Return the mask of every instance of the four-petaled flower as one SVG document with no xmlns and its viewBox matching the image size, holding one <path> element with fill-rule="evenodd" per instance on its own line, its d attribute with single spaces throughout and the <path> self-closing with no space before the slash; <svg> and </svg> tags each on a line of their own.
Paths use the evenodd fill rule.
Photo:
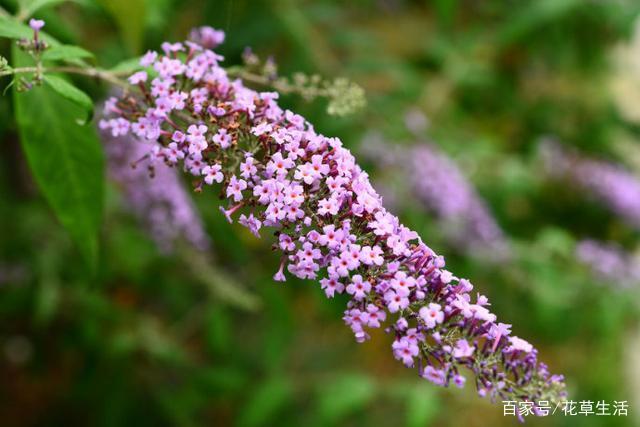
<svg viewBox="0 0 640 427">
<path fill-rule="evenodd" d="M 211 185 L 215 182 L 220 183 L 223 181 L 224 177 L 221 171 L 221 166 L 217 164 L 209 165 L 205 166 L 202 170 L 202 175 L 205 176 L 204 180 L 207 184 Z"/>
<path fill-rule="evenodd" d="M 235 175 L 232 176 L 228 186 L 226 192 L 227 197 L 232 197 L 235 202 L 238 202 L 243 199 L 242 191 L 247 188 L 247 184 L 245 180 L 241 179 L 237 179 Z"/>
<path fill-rule="evenodd" d="M 442 323 L 444 319 L 444 313 L 441 309 L 440 304 L 434 303 L 429 303 L 429 305 L 425 307 L 420 308 L 419 313 L 420 318 L 422 319 L 426 327 L 430 329 L 434 328 L 438 324 Z"/>
</svg>

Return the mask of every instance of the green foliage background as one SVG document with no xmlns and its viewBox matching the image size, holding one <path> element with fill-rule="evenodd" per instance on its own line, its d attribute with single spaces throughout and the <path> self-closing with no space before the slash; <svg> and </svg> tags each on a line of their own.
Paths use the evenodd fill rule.
<svg viewBox="0 0 640 427">
<path fill-rule="evenodd" d="M 635 425 L 640 407 L 640 378 L 631 374 L 639 363 L 638 288 L 623 292 L 597 280 L 572 256 L 576 240 L 586 236 L 618 241 L 631 251 L 638 250 L 639 234 L 589 198 L 543 179 L 535 148 L 540 136 L 552 135 L 586 153 L 622 162 L 640 174 L 639 116 L 634 110 L 640 90 L 615 91 L 615 87 L 640 88 L 640 72 L 619 65 L 640 55 L 640 48 L 619 48 L 632 43 L 640 5 L 634 1 L 530 0 L 482 1 L 460 0 L 410 1 L 406 0 L 308 1 L 282 0 L 85 0 L 69 3 L 49 0 L 36 16 L 47 20 L 46 30 L 64 44 L 83 46 L 109 67 L 169 40 L 182 40 L 192 26 L 211 25 L 226 31 L 227 40 L 220 50 L 228 64 L 237 64 L 246 45 L 263 57 L 274 56 L 283 76 L 298 71 L 348 77 L 366 88 L 369 104 L 363 112 L 343 119 L 326 115 L 323 101 L 307 103 L 291 95 L 283 103 L 307 117 L 323 134 L 339 136 L 355 153 L 362 150 L 363 135 L 375 129 L 400 145 L 412 141 L 403 119 L 408 109 L 421 109 L 430 120 L 429 136 L 463 168 L 488 203 L 513 245 L 514 261 L 495 265 L 473 254 L 456 253 L 430 215 L 415 202 L 398 214 L 436 250 L 446 256 L 451 270 L 470 279 L 493 303 L 493 312 L 536 346 L 553 371 L 565 373 L 572 400 L 629 400 L 630 417 L 554 417 L 527 421 L 531 425 Z M 215 261 L 204 262 L 184 247 L 172 256 L 162 255 L 136 221 L 124 211 L 120 193 L 108 182 L 104 198 L 96 197 L 84 224 L 64 224 L 83 236 L 98 230 L 99 239 L 75 246 L 46 202 L 51 192 L 66 193 L 65 182 L 37 182 L 28 169 L 29 144 L 50 144 L 53 165 L 59 140 L 91 138 L 78 124 L 59 125 L 60 110 L 43 106 L 38 120 L 50 122 L 52 132 L 43 137 L 20 118 L 20 93 L 13 105 L 11 96 L 0 97 L 0 421 L 1 426 L 137 425 L 294 426 L 479 426 L 516 425 L 516 420 L 502 417 L 502 408 L 476 397 L 469 384 L 463 391 L 436 389 L 392 358 L 389 336 L 377 332 L 367 344 L 358 345 L 340 319 L 345 300 L 326 301 L 316 284 L 291 280 L 282 285 L 270 280 L 278 261 L 270 250 L 271 238 L 259 242 L 238 225 L 229 226 L 217 210 L 215 194 L 194 195 L 214 243 Z M 225 287 L 241 286 L 257 297 L 258 305 L 220 296 Z M 94 155 L 95 164 L 71 173 L 94 178 L 95 195 L 101 192 L 100 155 Z M 95 99 L 102 99 L 109 89 L 89 79 L 73 80 Z M 394 173 L 365 164 L 375 178 Z M 84 113 L 68 101 L 57 100 L 73 112 L 80 119 Z M 82 259 L 89 253 L 99 254 L 93 268 Z M 0 54 L 9 58 L 10 42 L 0 42 Z M 87 194 L 71 194 L 63 210 Z M 21 143 L 18 137 L 19 126 L 31 130 Z M 0 0 L 0 5 L 14 12 L 14 1 Z M 51 97 L 49 91 L 25 96 Z"/>
</svg>

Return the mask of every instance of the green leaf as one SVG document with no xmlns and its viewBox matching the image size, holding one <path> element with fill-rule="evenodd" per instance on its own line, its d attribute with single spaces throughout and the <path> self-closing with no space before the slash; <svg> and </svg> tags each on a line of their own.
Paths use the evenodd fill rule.
<svg viewBox="0 0 640 427">
<path fill-rule="evenodd" d="M 323 385 L 318 391 L 318 417 L 328 425 L 337 425 L 341 419 L 362 408 L 374 398 L 377 392 L 376 385 L 369 376 L 352 373 L 348 373 L 337 377 L 330 382 Z"/>
<path fill-rule="evenodd" d="M 42 60 L 49 61 L 63 60 L 67 61 L 71 60 L 80 59 L 94 58 L 94 54 L 80 47 L 71 45 L 58 45 L 60 46 L 55 46 L 45 51 L 42 56 Z"/>
<path fill-rule="evenodd" d="M 440 404 L 436 389 L 429 384 L 422 383 L 418 383 L 412 388 L 408 388 L 405 400 L 406 408 L 405 413 L 407 427 L 420 427 L 430 425 L 432 421 L 438 413 Z"/>
<path fill-rule="evenodd" d="M 267 425 L 273 425 L 274 417 L 282 408 L 290 404 L 290 400 L 293 393 L 291 384 L 284 378 L 277 376 L 259 385 L 253 391 L 239 417 L 237 425 L 241 427 L 251 427 Z"/>
<path fill-rule="evenodd" d="M 141 49 L 143 40 L 145 25 L 146 7 L 145 0 L 97 0 L 110 14 L 115 21 L 119 29 L 122 38 L 132 53 L 139 53 Z"/>
<path fill-rule="evenodd" d="M 81 4 L 87 4 L 87 0 L 21 0 L 20 3 L 20 9 L 19 15 L 22 19 L 26 19 L 30 17 L 39 10 L 46 7 L 50 7 L 67 2 L 71 2 Z"/>
<path fill-rule="evenodd" d="M 84 92 L 63 78 L 55 75 L 45 75 L 44 78 L 45 83 L 58 94 L 82 108 L 85 112 L 85 117 L 81 119 L 79 124 L 84 125 L 88 123 L 93 118 L 94 106 L 92 99 Z"/>
<path fill-rule="evenodd" d="M 98 233 L 102 216 L 104 187 L 103 154 L 96 130 L 91 126 L 81 126 L 76 123 L 77 118 L 85 114 L 85 110 L 69 100 L 60 96 L 47 84 L 23 93 L 14 92 L 14 107 L 21 143 L 31 171 L 37 184 L 59 220 L 69 233 L 79 248 L 83 256 L 93 269 L 97 265 L 98 243 Z M 18 66 L 31 66 L 30 59 L 14 45 L 12 50 L 14 63 Z"/>
</svg>

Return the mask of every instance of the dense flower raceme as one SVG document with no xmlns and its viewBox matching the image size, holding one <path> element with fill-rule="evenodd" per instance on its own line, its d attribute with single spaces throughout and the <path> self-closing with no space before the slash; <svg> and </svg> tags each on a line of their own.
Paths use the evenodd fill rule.
<svg viewBox="0 0 640 427">
<path fill-rule="evenodd" d="M 441 224 L 446 235 L 457 248 L 492 259 L 501 260 L 508 256 L 508 246 L 501 229 L 491 214 L 486 204 L 452 159 L 442 153 L 432 144 L 424 141 L 406 146 L 386 143 L 383 137 L 375 132 L 364 137 L 362 153 L 383 169 L 399 174 L 404 182 L 408 182 L 412 196 L 419 200 L 427 210 L 433 213 Z M 417 121 L 418 115 L 413 114 L 413 122 Z"/>
<path fill-rule="evenodd" d="M 126 199 L 127 206 L 143 224 L 161 251 L 167 253 L 171 252 L 178 240 L 184 240 L 199 251 L 209 249 L 210 242 L 199 214 L 181 181 L 176 169 L 159 162 L 149 165 L 146 157 L 149 152 L 156 143 L 136 141 L 130 136 L 113 137 L 105 132 L 103 136 L 107 159 L 109 177 L 121 187 Z M 153 167 L 153 175 L 150 175 L 149 166 Z"/>
<path fill-rule="evenodd" d="M 603 280 L 612 282 L 624 288 L 628 288 L 640 284 L 640 259 L 617 245 L 610 243 L 605 243 L 592 240 L 582 240 L 576 247 L 576 255 L 578 259 L 592 270 L 596 276 Z"/>
<path fill-rule="evenodd" d="M 544 139 L 541 144 L 541 153 L 548 173 L 553 176 L 565 178 L 588 191 L 591 196 L 603 202 L 613 212 L 622 218 L 631 226 L 640 229 L 640 179 L 618 164 L 588 158 L 562 148 L 560 144 L 550 139 Z"/>
<path fill-rule="evenodd" d="M 108 101 L 105 108 L 112 118 L 101 121 L 101 127 L 118 136 L 130 133 L 154 142 L 147 158 L 150 166 L 165 164 L 182 168 L 194 177 L 196 190 L 221 183 L 221 197 L 228 199 L 229 207 L 220 209 L 230 222 L 235 218 L 258 237 L 263 227 L 275 228 L 277 237 L 274 248 L 282 252 L 280 266 L 273 279 L 284 282 L 286 271 L 300 278 L 318 280 L 329 299 L 341 292 L 351 296 L 343 318 L 359 342 L 369 339 L 368 329 L 387 325 L 394 338 L 392 347 L 395 357 L 435 384 L 464 386 L 465 380 L 461 368 L 466 367 L 475 373 L 475 384 L 480 394 L 499 399 L 558 401 L 564 397 L 563 377 L 550 374 L 545 365 L 537 361 L 537 352 L 529 343 L 511 334 L 511 325 L 499 323 L 489 309 L 486 297 L 479 295 L 474 303 L 470 295 L 473 287 L 468 280 L 458 278 L 444 268 L 446 263 L 421 241 L 419 237 L 386 211 L 364 172 L 338 138 L 323 137 L 302 117 L 278 107 L 278 93 L 257 92 L 230 78 L 219 64 L 222 58 L 192 41 L 163 45 L 164 54 L 149 52 L 140 61 L 147 70 L 138 72 L 128 80 L 140 90 Z"/>
</svg>

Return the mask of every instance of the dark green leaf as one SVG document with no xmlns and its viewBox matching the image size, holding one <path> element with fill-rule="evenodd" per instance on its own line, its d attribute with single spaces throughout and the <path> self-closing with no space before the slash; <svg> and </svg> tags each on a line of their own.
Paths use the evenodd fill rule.
<svg viewBox="0 0 640 427">
<path fill-rule="evenodd" d="M 58 94 L 82 108 L 86 113 L 84 117 L 80 120 L 80 124 L 85 124 L 89 122 L 93 116 L 94 106 L 92 99 L 81 90 L 63 78 L 55 75 L 45 75 L 44 78 L 45 83 Z"/>
<path fill-rule="evenodd" d="M 67 60 L 81 59 L 94 58 L 94 54 L 80 47 L 71 45 L 61 45 L 59 46 L 55 46 L 45 51 L 42 56 L 42 59 L 50 61 L 62 60 L 69 61 Z"/>
<path fill-rule="evenodd" d="M 98 233 L 102 215 L 104 186 L 103 171 L 103 155 L 96 131 L 92 126 L 78 126 L 76 119 L 86 113 L 83 109 L 67 99 L 60 96 L 48 85 L 42 85 L 24 93 L 14 92 L 15 113 L 22 145 L 30 168 L 39 187 L 58 218 L 68 231 L 80 249 L 82 254 L 92 267 L 96 266 L 98 249 Z M 18 66 L 31 66 L 29 57 L 13 46 L 13 62 Z"/>
</svg>

